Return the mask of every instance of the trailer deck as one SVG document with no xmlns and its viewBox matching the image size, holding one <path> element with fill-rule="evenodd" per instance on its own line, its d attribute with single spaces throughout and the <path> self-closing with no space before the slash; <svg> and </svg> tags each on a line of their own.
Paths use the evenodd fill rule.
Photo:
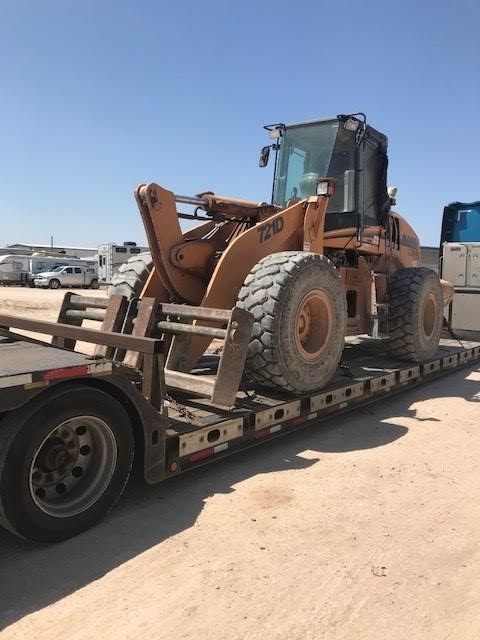
<svg viewBox="0 0 480 640">
<path fill-rule="evenodd" d="M 67 350 L 57 349 L 50 346 L 21 340 L 15 340 L 0 336 L 1 367 L 0 372 L 0 388 L 13 386 L 21 379 L 18 377 L 31 378 L 28 382 L 36 382 L 34 372 L 45 374 L 54 370 L 63 369 L 73 375 L 75 369 L 82 367 L 99 370 L 108 371 L 112 370 L 112 363 L 107 361 L 97 362 L 90 357 L 80 353 Z"/>
<path fill-rule="evenodd" d="M 163 394 L 164 403 L 158 406 L 162 415 L 165 458 L 163 471 L 155 478 L 146 478 L 151 482 L 180 472 L 219 456 L 223 456 L 343 412 L 444 375 L 469 363 L 480 360 L 480 343 L 443 338 L 435 359 L 417 365 L 413 365 L 390 358 L 381 342 L 363 337 L 348 338 L 343 360 L 331 382 L 319 392 L 298 397 L 258 388 L 244 380 L 233 408 L 228 409 L 212 405 L 207 399 L 173 390 Z M 126 378 L 142 390 L 146 405 L 152 403 L 144 389 L 152 386 L 136 371 L 111 359 L 86 355 L 60 347 L 26 339 L 1 336 L 0 341 L 0 411 L 7 411 L 23 404 L 46 387 L 61 381 L 79 378 L 118 376 Z M 213 354 L 204 358 L 194 373 L 203 379 L 215 376 L 220 356 Z M 79 328 L 71 329 L 75 332 L 89 331 Z"/>
<path fill-rule="evenodd" d="M 176 393 L 169 396 L 169 416 L 167 432 L 167 475 L 175 474 L 182 470 L 214 457 L 223 456 L 243 448 L 295 430 L 310 423 L 316 423 L 334 414 L 345 412 L 446 374 L 471 362 L 480 361 L 480 342 L 461 342 L 447 338 L 442 339 L 435 359 L 413 366 L 388 357 L 384 345 L 372 339 L 356 337 L 348 340 L 344 353 L 344 359 L 331 382 L 321 392 L 297 397 L 246 387 L 238 393 L 236 406 L 230 411 L 211 406 L 207 401 L 197 397 Z M 215 359 L 213 356 L 200 373 L 204 375 L 215 370 Z"/>
<path fill-rule="evenodd" d="M 61 380 L 80 377 L 103 376 L 111 374 L 114 366 L 112 361 L 104 359 L 95 359 L 80 353 L 53 347 L 53 346 L 19 338 L 0 336 L 0 412 L 9 411 L 22 405 L 44 388 Z"/>
</svg>

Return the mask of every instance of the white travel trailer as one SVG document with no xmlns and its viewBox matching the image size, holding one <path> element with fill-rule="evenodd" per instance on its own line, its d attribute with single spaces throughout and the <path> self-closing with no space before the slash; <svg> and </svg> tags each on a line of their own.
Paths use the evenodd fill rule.
<svg viewBox="0 0 480 640">
<path fill-rule="evenodd" d="M 5 285 L 10 285 L 14 284 L 18 285 L 27 283 L 27 278 L 29 271 L 29 256 L 13 254 L 0 255 L 0 284 Z"/>
<path fill-rule="evenodd" d="M 102 284 L 111 284 L 113 274 L 117 272 L 119 267 L 133 256 L 145 252 L 149 251 L 148 247 L 138 247 L 135 242 L 124 242 L 121 246 L 113 243 L 104 244 L 98 246 L 98 270 L 99 282 Z"/>
</svg>

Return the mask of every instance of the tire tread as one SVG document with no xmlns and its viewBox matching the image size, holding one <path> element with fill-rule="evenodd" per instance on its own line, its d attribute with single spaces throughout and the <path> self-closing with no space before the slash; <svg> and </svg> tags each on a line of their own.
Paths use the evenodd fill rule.
<svg viewBox="0 0 480 640">
<path fill-rule="evenodd" d="M 254 324 L 252 332 L 252 339 L 249 345 L 247 354 L 246 367 L 250 377 L 263 386 L 296 392 L 284 374 L 279 361 L 274 339 L 275 321 L 281 297 L 281 292 L 295 276 L 296 272 L 307 263 L 319 262 L 323 269 L 335 272 L 335 268 L 329 259 L 322 255 L 304 252 L 285 251 L 269 255 L 261 260 L 255 265 L 247 276 L 239 293 L 237 304 L 252 313 L 254 317 Z"/>
<path fill-rule="evenodd" d="M 421 290 L 427 280 L 433 275 L 438 278 L 437 274 L 432 270 L 424 267 L 412 267 L 397 270 L 392 276 L 389 285 L 389 337 L 387 343 L 389 352 L 393 356 L 415 362 L 420 361 L 418 350 L 418 338 L 413 320 L 413 313 L 418 301 Z"/>
</svg>

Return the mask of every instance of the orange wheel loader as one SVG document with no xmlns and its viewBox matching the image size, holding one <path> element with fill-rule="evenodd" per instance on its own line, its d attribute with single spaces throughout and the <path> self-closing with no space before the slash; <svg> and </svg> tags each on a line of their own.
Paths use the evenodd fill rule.
<svg viewBox="0 0 480 640">
<path fill-rule="evenodd" d="M 433 271 L 421 266 L 419 239 L 410 225 L 391 209 L 394 200 L 387 190 L 387 138 L 368 124 L 364 114 L 357 113 L 308 122 L 268 125 L 271 144 L 261 150 L 259 166 L 266 166 L 272 149 L 276 153 L 271 204 L 231 198 L 209 192 L 193 197 L 180 196 L 153 183 L 137 187 L 136 197 L 152 253 L 137 257 L 122 266 L 113 283 L 112 291 L 148 302 L 156 321 L 143 323 L 143 331 L 162 333 L 162 317 L 179 322 L 170 344 L 165 370 L 167 386 L 186 389 L 193 384 L 200 395 L 209 395 L 191 373 L 215 337 L 225 338 L 223 376 L 230 376 L 234 393 L 242 374 L 255 384 L 298 394 L 320 389 L 330 380 L 340 362 L 346 336 L 366 334 L 384 340 L 386 347 L 395 358 L 418 362 L 431 358 L 438 348 L 443 319 L 443 307 L 452 299 L 453 288 Z M 183 233 L 179 220 L 192 219 L 200 224 Z M 177 212 L 177 204 L 193 207 L 189 212 Z"/>
</svg>

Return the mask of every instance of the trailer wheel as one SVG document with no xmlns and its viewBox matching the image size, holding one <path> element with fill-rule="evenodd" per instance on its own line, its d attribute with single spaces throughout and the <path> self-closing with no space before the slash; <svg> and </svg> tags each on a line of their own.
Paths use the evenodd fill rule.
<svg viewBox="0 0 480 640">
<path fill-rule="evenodd" d="M 60 288 L 60 281 L 57 279 L 54 278 L 50 280 L 48 285 L 50 289 L 56 289 Z"/>
<path fill-rule="evenodd" d="M 99 283 L 97 279 L 93 279 L 90 284 L 90 288 L 95 290 L 99 288 Z"/>
<path fill-rule="evenodd" d="M 443 321 L 443 299 L 441 286 L 438 275 L 432 269 L 422 268 L 406 268 L 397 270 L 390 279 L 389 286 L 389 338 L 387 343 L 389 351 L 393 356 L 415 362 L 420 362 L 432 358 L 438 349 Z"/>
<path fill-rule="evenodd" d="M 44 398 L 6 415 L 0 425 L 0 524 L 15 534 L 29 540 L 41 542 L 54 542 L 69 538 L 87 529 L 103 517 L 115 503 L 121 494 L 129 476 L 132 464 L 134 444 L 130 420 L 122 406 L 105 392 L 79 385 L 59 388 Z"/>
<path fill-rule="evenodd" d="M 346 321 L 346 301 L 344 289 L 334 266 L 325 256 L 304 252 L 282 252 L 269 255 L 258 262 L 247 277 L 239 294 L 238 305 L 254 314 L 254 325 L 247 355 L 246 368 L 251 378 L 260 384 L 298 393 L 309 392 L 323 387 L 334 374 L 343 351 Z"/>
<path fill-rule="evenodd" d="M 125 263 L 120 266 L 118 272 L 113 275 L 111 285 L 108 290 L 108 295 L 118 294 L 126 296 L 129 299 L 139 296 L 145 284 L 152 269 L 152 260 L 150 252 L 144 252 L 132 257 Z"/>
</svg>

